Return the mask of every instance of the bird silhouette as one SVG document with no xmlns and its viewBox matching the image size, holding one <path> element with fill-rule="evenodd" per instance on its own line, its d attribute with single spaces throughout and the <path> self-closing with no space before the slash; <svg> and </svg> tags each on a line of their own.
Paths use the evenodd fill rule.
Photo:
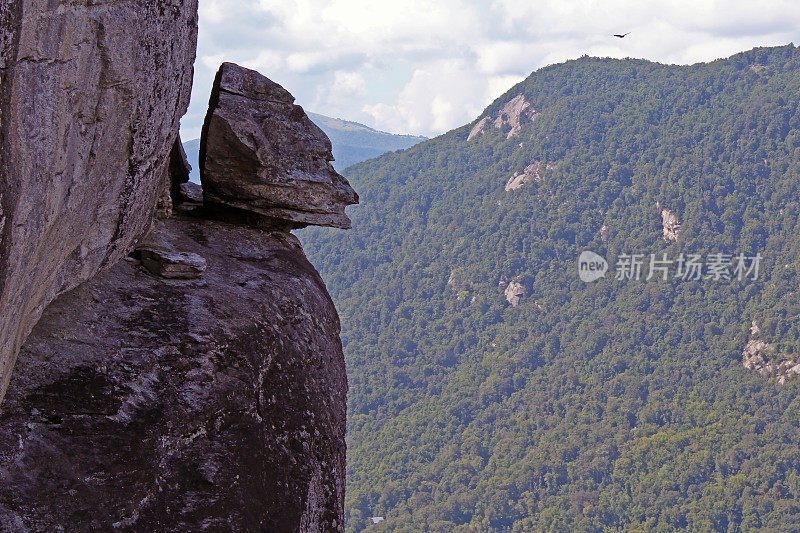
<svg viewBox="0 0 800 533">
<path fill-rule="evenodd" d="M 615 34 L 613 35 L 614 37 L 623 38 L 629 34 L 631 32 L 628 32 L 624 34 Z"/>
</svg>

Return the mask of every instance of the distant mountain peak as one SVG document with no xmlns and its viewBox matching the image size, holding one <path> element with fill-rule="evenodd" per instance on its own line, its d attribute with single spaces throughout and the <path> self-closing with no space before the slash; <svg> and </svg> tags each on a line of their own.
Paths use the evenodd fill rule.
<svg viewBox="0 0 800 533">
<path fill-rule="evenodd" d="M 417 136 L 406 134 L 397 134 L 378 130 L 363 124 L 356 122 L 340 118 L 335 118 L 311 112 L 307 112 L 308 116 L 316 123 L 321 126 L 324 125 L 329 128 L 339 131 L 366 132 L 371 134 L 394 137 L 413 139 L 420 141 L 429 139 L 423 136 Z"/>
<path fill-rule="evenodd" d="M 387 152 L 406 149 L 428 139 L 426 137 L 420 136 L 396 134 L 380 131 L 360 123 L 343 119 L 330 117 L 314 113 L 307 114 L 328 136 L 333 144 L 334 165 L 339 171 L 360 162 L 377 157 Z"/>
</svg>

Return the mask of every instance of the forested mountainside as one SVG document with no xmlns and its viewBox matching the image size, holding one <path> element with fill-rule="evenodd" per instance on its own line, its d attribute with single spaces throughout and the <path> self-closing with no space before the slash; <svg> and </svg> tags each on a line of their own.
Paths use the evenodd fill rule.
<svg viewBox="0 0 800 533">
<path fill-rule="evenodd" d="M 706 64 L 675 66 L 644 61 L 583 58 L 540 69 L 500 98 L 473 123 L 403 151 L 358 164 L 345 173 L 363 201 L 352 211 L 353 231 L 310 229 L 301 235 L 310 260 L 319 267 L 340 310 L 350 386 L 347 513 L 349 531 L 796 531 L 800 530 L 800 358 L 800 49 L 789 46 L 753 50 Z M 587 249 L 609 259 L 609 272 L 593 284 L 580 281 L 577 259 Z M 626 254 L 645 254 L 642 279 L 619 272 Z M 680 254 L 704 258 L 702 276 L 680 276 Z M 665 280 L 660 272 L 647 281 L 651 253 L 675 260 Z M 713 268 L 715 253 L 730 261 L 729 276 Z M 744 272 L 736 267 L 739 255 L 750 259 Z M 758 276 L 751 268 L 762 255 Z"/>
</svg>

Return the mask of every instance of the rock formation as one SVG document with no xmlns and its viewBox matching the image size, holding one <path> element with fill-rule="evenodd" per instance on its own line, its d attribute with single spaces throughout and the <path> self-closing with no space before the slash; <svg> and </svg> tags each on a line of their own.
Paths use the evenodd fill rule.
<svg viewBox="0 0 800 533">
<path fill-rule="evenodd" d="M 676 215 L 672 212 L 658 204 L 657 203 L 657 208 L 660 212 L 662 219 L 662 223 L 663 237 L 666 242 L 677 241 L 680 228 L 680 224 Z"/>
<path fill-rule="evenodd" d="M 157 201 L 165 187 L 169 153 L 176 138 L 180 119 L 188 106 L 196 45 L 197 1 L 139 0 L 109 3 L 18 0 L 2 2 L 0 17 L 0 399 L 5 391 L 19 348 L 47 304 L 58 295 L 69 290 L 126 256 L 150 227 Z"/>
<path fill-rule="evenodd" d="M 505 191 L 519 190 L 524 184 L 531 182 L 541 183 L 544 179 L 544 173 L 545 169 L 552 170 L 550 169 L 554 168 L 539 161 L 535 161 L 527 166 L 524 170 L 513 175 L 506 184 Z"/>
<path fill-rule="evenodd" d="M 788 380 L 800 376 L 800 360 L 794 354 L 782 353 L 774 345 L 759 338 L 761 332 L 755 320 L 750 327 L 751 337 L 744 348 L 742 356 L 742 367 L 757 373 L 763 377 L 770 378 L 774 377 L 779 384 L 785 384 Z"/>
<path fill-rule="evenodd" d="M 302 108 L 294 104 L 294 98 L 282 87 L 256 72 L 231 63 L 224 63 L 217 74 L 201 140 L 200 165 L 206 207 L 229 220 L 244 220 L 249 223 L 300 228 L 310 224 L 343 228 L 350 228 L 350 221 L 345 214 L 345 206 L 358 203 L 358 197 L 348 183 L 332 167 L 331 144 L 327 137 L 306 115 Z"/>
<path fill-rule="evenodd" d="M 206 260 L 197 254 L 189 252 L 181 252 L 165 249 L 144 247 L 139 250 L 139 257 L 143 266 L 150 272 L 155 275 L 170 279 L 194 279 L 198 278 L 205 272 L 207 265 Z"/>
<path fill-rule="evenodd" d="M 600 233 L 601 240 L 604 244 L 608 243 L 610 239 L 609 234 L 609 228 L 608 226 L 604 224 L 601 228 L 599 233 Z"/>
<path fill-rule="evenodd" d="M 0 209 L 2 243 L 0 261 L 0 359 L 4 389 L 20 345 L 20 356 L 0 412 L 0 530 L 13 532 L 88 531 L 344 531 L 345 401 L 347 387 L 338 317 L 322 281 L 288 229 L 313 223 L 346 227 L 344 207 L 358 199 L 345 180 L 330 169 L 330 144 L 283 89 L 253 72 L 227 66 L 218 80 L 205 139 L 207 194 L 185 181 L 188 166 L 176 141 L 179 121 L 188 101 L 196 35 L 196 3 L 160 0 L 95 3 L 21 0 L 0 6 Z M 217 172 L 236 169 L 227 182 Z"/>
<path fill-rule="evenodd" d="M 525 294 L 525 289 L 520 283 L 516 281 L 512 281 L 507 287 L 504 292 L 505 297 L 506 299 L 512 307 L 517 307 L 519 304 L 521 299 Z"/>
<path fill-rule="evenodd" d="M 529 121 L 534 119 L 538 114 L 525 99 L 524 95 L 520 94 L 504 104 L 496 114 L 483 117 L 473 127 L 468 136 L 468 141 L 472 140 L 487 131 L 491 125 L 505 134 L 508 139 L 512 138 L 520 133 L 523 125 Z"/>
</svg>

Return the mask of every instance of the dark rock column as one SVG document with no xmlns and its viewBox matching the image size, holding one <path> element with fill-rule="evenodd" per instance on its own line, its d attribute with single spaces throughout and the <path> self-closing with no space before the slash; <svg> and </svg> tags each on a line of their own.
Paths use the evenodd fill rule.
<svg viewBox="0 0 800 533">
<path fill-rule="evenodd" d="M 146 245 L 205 257 L 207 267 L 199 279 L 173 280 L 157 276 L 133 261 L 124 261 L 53 302 L 24 345 L 0 418 L 0 531 L 164 531 L 327 532 L 344 531 L 346 377 L 339 332 L 339 319 L 323 283 L 291 233 L 264 231 L 178 215 L 160 222 Z"/>
</svg>

